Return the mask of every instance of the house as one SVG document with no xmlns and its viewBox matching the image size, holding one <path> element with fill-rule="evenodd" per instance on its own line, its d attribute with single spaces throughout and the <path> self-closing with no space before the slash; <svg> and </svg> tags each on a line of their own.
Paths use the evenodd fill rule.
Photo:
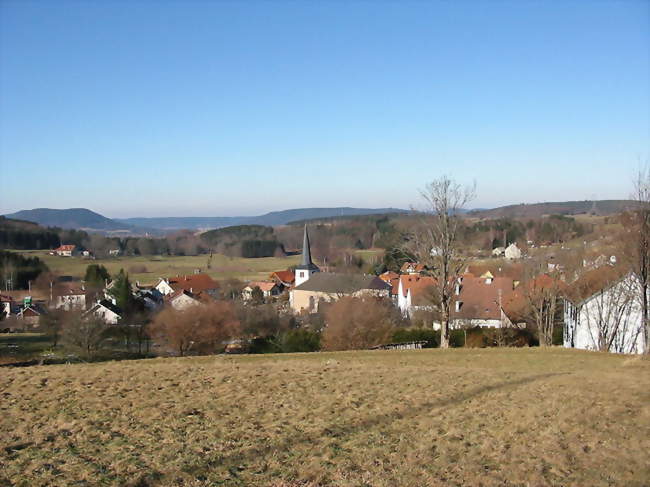
<svg viewBox="0 0 650 487">
<path fill-rule="evenodd" d="M 57 284 L 57 295 L 54 300 L 54 307 L 58 309 L 62 308 L 66 310 L 79 309 L 86 309 L 86 294 L 85 285 L 73 282 L 61 282 Z"/>
<path fill-rule="evenodd" d="M 164 300 L 173 308 L 178 311 L 182 311 L 192 307 L 201 305 L 208 304 L 214 300 L 212 296 L 206 292 L 193 292 L 183 289 L 181 289 L 171 294 L 165 296 Z"/>
<path fill-rule="evenodd" d="M 397 300 L 398 294 L 398 290 L 400 275 L 392 271 L 388 271 L 383 273 L 378 276 L 381 280 L 387 283 L 390 287 L 390 297 Z"/>
<path fill-rule="evenodd" d="M 108 251 L 108 255 L 114 257 L 118 256 L 121 254 L 121 250 L 119 249 L 111 249 Z"/>
<path fill-rule="evenodd" d="M 507 250 L 503 247 L 497 247 L 492 250 L 492 256 L 495 257 L 501 257 L 505 254 L 505 250 Z"/>
<path fill-rule="evenodd" d="M 189 275 L 179 276 L 168 278 L 160 278 L 158 283 L 153 287 L 164 296 L 172 294 L 179 291 L 186 290 L 193 294 L 206 293 L 215 297 L 218 295 L 219 287 L 219 283 L 206 274 L 199 273 Z"/>
<path fill-rule="evenodd" d="M 76 251 L 76 246 L 74 245 L 62 245 L 50 252 L 50 253 L 54 255 L 62 256 L 66 257 L 70 257 L 74 255 Z"/>
<path fill-rule="evenodd" d="M 295 275 L 294 271 L 288 270 L 281 271 L 275 271 L 269 275 L 269 279 L 276 282 L 284 288 L 289 288 L 293 286 L 295 282 Z"/>
<path fill-rule="evenodd" d="M 12 313 L 15 308 L 15 303 L 12 297 L 7 295 L 0 294 L 0 313 L 4 318 L 8 318 Z"/>
<path fill-rule="evenodd" d="M 295 267 L 295 286 L 299 286 L 309 280 L 311 276 L 321 271 L 313 262 L 311 256 L 309 237 L 308 235 L 307 226 L 304 226 L 303 244 L 301 264 Z"/>
<path fill-rule="evenodd" d="M 385 297 L 390 298 L 390 285 L 373 275 L 326 273 L 316 273 L 305 282 L 292 289 L 290 293 L 290 305 L 293 311 L 297 313 L 302 311 L 317 312 L 320 301 L 328 302 L 334 301 L 344 296 L 360 297 L 365 296 Z"/>
<path fill-rule="evenodd" d="M 418 274 L 424 271 L 425 268 L 423 264 L 421 264 L 413 262 L 407 262 L 402 265 L 400 272 L 402 274 Z"/>
<path fill-rule="evenodd" d="M 282 289 L 280 285 L 276 282 L 258 281 L 251 281 L 247 286 L 243 288 L 242 292 L 242 296 L 244 300 L 249 300 L 252 298 L 252 294 L 255 287 L 259 287 L 263 294 L 264 298 L 268 298 L 274 296 L 276 296 L 282 293 Z"/>
<path fill-rule="evenodd" d="M 435 291 L 436 280 L 432 277 L 409 274 L 400 276 L 398 281 L 397 300 L 397 305 L 404 316 L 411 316 L 413 312 L 423 309 L 432 309 L 432 298 Z"/>
<path fill-rule="evenodd" d="M 450 312 L 451 328 L 473 327 L 502 327 L 506 318 L 502 308 L 502 302 L 514 291 L 515 283 L 511 277 L 495 277 L 490 272 L 478 277 L 471 274 L 465 274 L 459 277 L 454 287 L 452 308 Z"/>
<path fill-rule="evenodd" d="M 85 317 L 93 316 L 98 317 L 108 324 L 118 324 L 122 317 L 122 310 L 109 300 L 101 300 L 89 309 L 84 315 Z"/>
<path fill-rule="evenodd" d="M 18 319 L 23 322 L 23 329 L 34 328 L 38 328 L 40 321 L 41 316 L 45 313 L 45 308 L 37 303 L 30 302 L 29 304 L 25 303 L 25 304 L 16 315 Z"/>
<path fill-rule="evenodd" d="M 572 284 L 565 300 L 564 313 L 565 324 L 563 341 L 566 348 L 607 351 L 615 353 L 640 354 L 645 352 L 646 345 L 644 331 L 643 315 L 640 296 L 639 278 L 632 272 L 622 273 L 621 269 L 607 266 L 584 273 L 577 281 Z"/>
<path fill-rule="evenodd" d="M 567 290 L 567 286 L 565 282 L 546 273 L 543 273 L 515 287 L 513 291 L 502 296 L 502 309 L 505 315 L 505 325 L 511 327 L 516 327 L 523 328 L 533 320 L 531 316 L 531 307 L 548 309 L 552 301 L 557 313 L 561 313 L 562 307 L 563 297 Z"/>
<path fill-rule="evenodd" d="M 511 243 L 504 251 L 504 255 L 507 260 L 516 260 L 521 258 L 522 257 L 522 253 L 521 251 L 516 244 L 517 243 Z"/>
<path fill-rule="evenodd" d="M 163 305 L 163 299 L 164 297 L 156 288 L 138 287 L 138 289 L 135 293 L 135 296 L 143 302 L 145 308 L 150 311 L 155 311 Z"/>
</svg>

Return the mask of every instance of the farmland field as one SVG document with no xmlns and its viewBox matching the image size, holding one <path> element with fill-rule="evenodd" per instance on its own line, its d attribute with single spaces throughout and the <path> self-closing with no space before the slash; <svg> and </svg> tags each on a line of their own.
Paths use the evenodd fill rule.
<svg viewBox="0 0 650 487">
<path fill-rule="evenodd" d="M 0 379 L 2 398 L 0 420 L 0 484 L 29 486 L 50 485 L 180 485 L 191 486 L 226 485 L 325 485 L 350 486 L 499 485 L 642 486 L 650 480 L 650 361 L 644 358 L 554 349 L 458 349 L 399 352 L 353 352 L 247 356 L 215 356 L 3 369 Z"/>
<path fill-rule="evenodd" d="M 77 257 L 61 257 L 49 255 L 46 251 L 20 252 L 26 255 L 35 255 L 44 261 L 51 271 L 63 275 L 68 275 L 83 278 L 86 268 L 90 264 L 100 264 L 105 266 L 112 275 L 123 269 L 129 273 L 132 281 L 138 280 L 143 284 L 154 284 L 159 277 L 168 277 L 181 274 L 191 274 L 196 268 L 204 272 L 219 280 L 230 278 L 235 278 L 246 280 L 267 278 L 270 272 L 277 270 L 282 270 L 299 262 L 300 256 L 257 258 L 244 258 L 230 257 L 219 254 L 213 254 L 210 269 L 207 269 L 208 255 L 190 256 L 132 256 L 90 260 Z"/>
</svg>

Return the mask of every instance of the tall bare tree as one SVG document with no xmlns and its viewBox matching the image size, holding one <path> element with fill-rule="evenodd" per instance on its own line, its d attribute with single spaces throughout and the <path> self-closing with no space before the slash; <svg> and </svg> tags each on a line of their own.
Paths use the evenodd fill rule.
<svg viewBox="0 0 650 487">
<path fill-rule="evenodd" d="M 644 169 L 640 169 L 635 177 L 633 198 L 637 204 L 635 209 L 636 233 L 635 271 L 639 279 L 639 295 L 642 312 L 645 344 L 645 353 L 650 355 L 650 325 L 648 291 L 650 284 L 650 168 L 646 166 Z"/>
<path fill-rule="evenodd" d="M 440 308 L 441 333 L 440 348 L 449 348 L 449 334 L 451 310 L 456 282 L 466 263 L 462 255 L 458 234 L 460 226 L 460 213 L 475 196 L 475 186 L 463 186 L 446 176 L 442 176 L 426 185 L 420 193 L 424 203 L 423 208 L 419 211 L 422 218 L 410 235 L 405 246 L 407 251 L 416 257 L 419 262 L 431 270 L 437 286 L 435 300 Z"/>
</svg>

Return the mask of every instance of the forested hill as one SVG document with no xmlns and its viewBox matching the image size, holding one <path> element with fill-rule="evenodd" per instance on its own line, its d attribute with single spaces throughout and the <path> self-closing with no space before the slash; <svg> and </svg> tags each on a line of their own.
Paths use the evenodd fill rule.
<svg viewBox="0 0 650 487">
<path fill-rule="evenodd" d="M 83 208 L 57 209 L 42 208 L 28 210 L 22 210 L 6 216 L 12 219 L 19 219 L 34 222 L 44 226 L 108 231 L 129 230 L 131 226 L 120 223 L 90 210 Z"/>
<path fill-rule="evenodd" d="M 547 215 L 555 214 L 558 215 L 567 215 L 586 214 L 591 213 L 604 216 L 618 213 L 634 207 L 635 203 L 631 200 L 586 200 L 584 201 L 548 202 L 543 203 L 510 205 L 491 209 L 469 211 L 467 214 L 470 217 L 487 218 L 538 218 Z"/>
</svg>

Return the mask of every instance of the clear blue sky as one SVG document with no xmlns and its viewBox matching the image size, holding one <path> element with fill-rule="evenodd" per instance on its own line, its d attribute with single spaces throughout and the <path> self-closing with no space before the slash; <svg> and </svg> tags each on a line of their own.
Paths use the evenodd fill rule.
<svg viewBox="0 0 650 487">
<path fill-rule="evenodd" d="M 444 173 L 464 182 L 477 181 L 476 208 L 510 203 L 628 197 L 633 172 L 650 156 L 650 1 L 476 1 L 420 2 L 268 1 L 259 2 L 5 1 L 0 2 L 0 213 L 36 207 L 87 207 L 109 216 L 205 216 L 253 214 L 279 209 L 318 206 L 406 207 L 418 202 L 417 188 Z"/>
</svg>

